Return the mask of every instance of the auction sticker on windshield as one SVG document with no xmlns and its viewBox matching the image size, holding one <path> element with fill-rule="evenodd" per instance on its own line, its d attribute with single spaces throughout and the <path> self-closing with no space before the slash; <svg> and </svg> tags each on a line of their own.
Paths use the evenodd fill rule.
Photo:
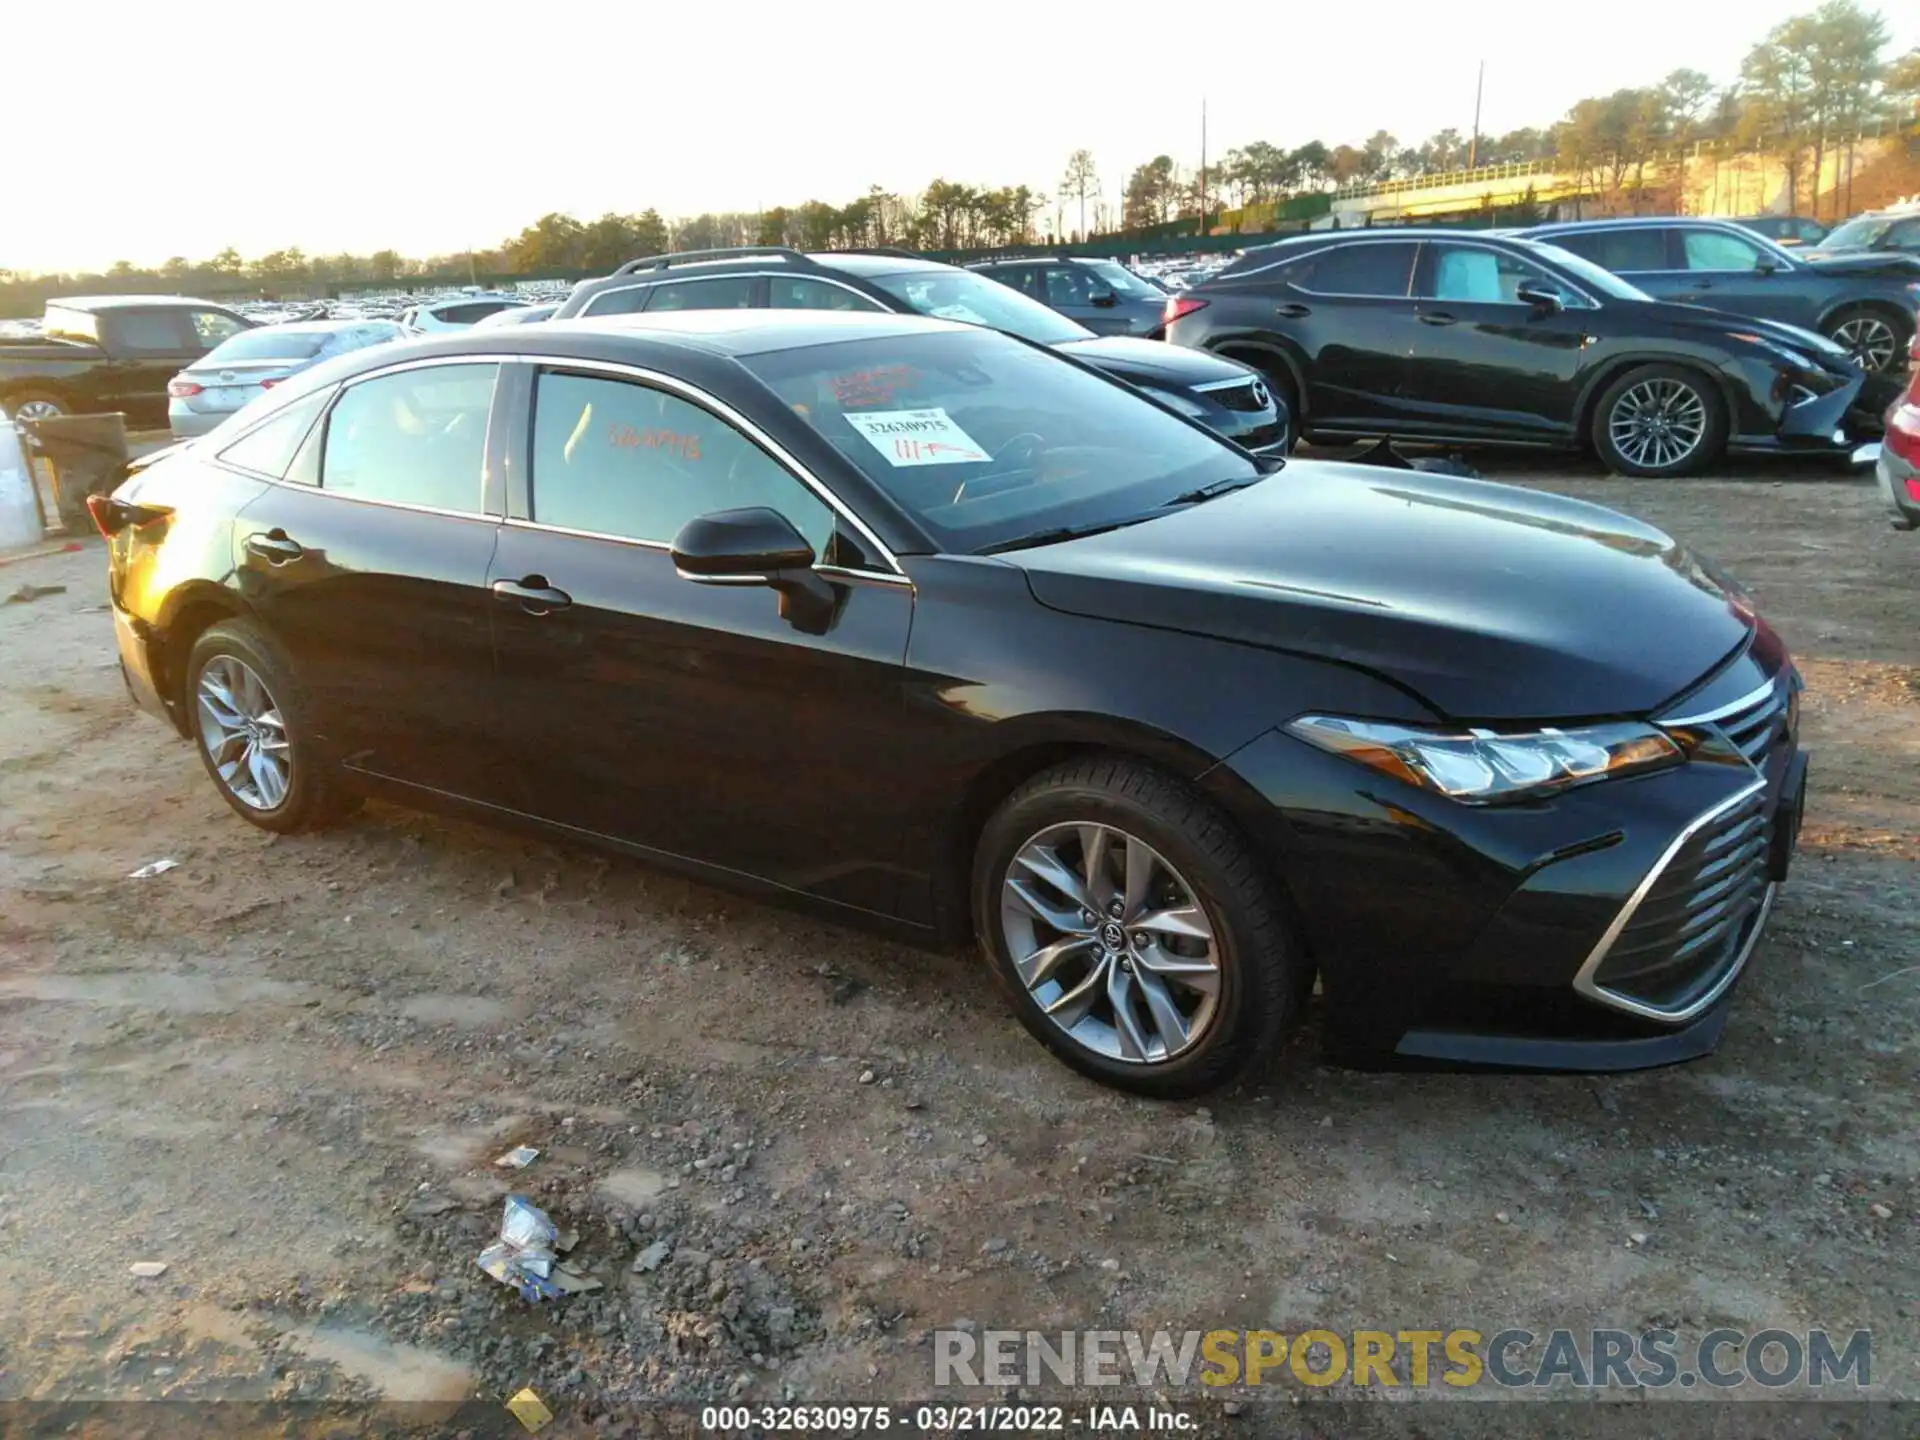
<svg viewBox="0 0 1920 1440">
<path fill-rule="evenodd" d="M 928 409 L 846 413 L 844 418 L 895 467 L 984 462 L 992 457 L 966 434 L 941 407 Z"/>
</svg>

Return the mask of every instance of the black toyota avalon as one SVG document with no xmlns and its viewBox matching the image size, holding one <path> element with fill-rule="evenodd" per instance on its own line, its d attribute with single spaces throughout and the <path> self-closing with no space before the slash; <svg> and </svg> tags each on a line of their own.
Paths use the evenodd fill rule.
<svg viewBox="0 0 1920 1440">
<path fill-rule="evenodd" d="M 1352 1062 L 1612 1069 L 1680 1061 L 1712 1049 L 1794 848 L 1806 778 L 1796 739 L 1798 676 L 1780 642 L 1736 588 L 1655 528 L 1576 500 L 1421 473 L 1255 458 L 1089 366 L 1001 332 L 907 316 L 746 311 L 517 327 L 370 350 L 305 372 L 97 500 L 120 654 L 132 696 L 192 742 L 223 801 L 253 825 L 284 832 L 342 818 L 362 795 L 460 811 L 615 850 L 935 944 L 976 941 L 1022 1023 L 1065 1062 L 1114 1086 L 1170 1097 L 1218 1085 L 1270 1055 L 1321 979 L 1328 1043 Z"/>
</svg>

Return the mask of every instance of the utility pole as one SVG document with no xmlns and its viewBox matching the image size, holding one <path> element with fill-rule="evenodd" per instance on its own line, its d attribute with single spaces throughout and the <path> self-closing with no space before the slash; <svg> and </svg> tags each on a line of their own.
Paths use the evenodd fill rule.
<svg viewBox="0 0 1920 1440">
<path fill-rule="evenodd" d="M 1477 167 L 1477 151 L 1480 134 L 1482 102 L 1484 83 L 1485 59 L 1479 63 L 1473 124 L 1467 167 L 1470 170 Z"/>
<path fill-rule="evenodd" d="M 1200 234 L 1203 238 L 1210 232 L 1207 220 L 1207 148 L 1206 101 L 1203 96 L 1201 110 L 1201 132 L 1199 190 Z"/>
</svg>

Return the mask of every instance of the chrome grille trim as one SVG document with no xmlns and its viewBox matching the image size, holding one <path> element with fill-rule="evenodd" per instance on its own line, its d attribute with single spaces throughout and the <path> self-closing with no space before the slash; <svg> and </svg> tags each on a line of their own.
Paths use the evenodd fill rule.
<svg viewBox="0 0 1920 1440">
<path fill-rule="evenodd" d="M 1749 923 L 1751 927 L 1733 960 L 1705 991 L 1683 1006 L 1667 1007 L 1650 1004 L 1599 983 L 1595 975 L 1646 900 L 1690 841 L 1702 830 L 1766 792 L 1766 780 L 1756 777 L 1751 784 L 1695 817 L 1674 838 L 1629 897 L 1580 968 L 1572 983 L 1575 991 L 1587 999 L 1630 1014 L 1667 1023 L 1683 1023 L 1706 1011 L 1725 994 L 1740 974 L 1766 924 L 1778 887 L 1770 881 L 1764 885 L 1755 916 L 1741 915 L 1736 923 Z M 1764 865 L 1767 830 L 1763 824 L 1757 837 L 1748 837 L 1729 854 L 1748 860 L 1745 851 L 1756 843 Z M 1715 924 L 1686 942 L 1685 951 L 1697 949 L 1702 939 L 1717 932 L 1721 926 Z M 1748 828 L 1743 824 L 1730 833 L 1737 834 Z M 1746 867 L 1735 865 L 1736 876 Z"/>
<path fill-rule="evenodd" d="M 1710 711 L 1678 716 L 1661 717 L 1656 723 L 1667 730 L 1712 725 L 1753 765 L 1760 765 L 1776 740 L 1788 709 L 1790 678 L 1784 672 L 1738 699 Z"/>
</svg>

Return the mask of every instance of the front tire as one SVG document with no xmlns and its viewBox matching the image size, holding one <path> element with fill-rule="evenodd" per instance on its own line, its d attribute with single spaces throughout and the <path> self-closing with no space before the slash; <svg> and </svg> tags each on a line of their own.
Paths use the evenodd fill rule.
<svg viewBox="0 0 1920 1440">
<path fill-rule="evenodd" d="M 1696 473 L 1719 458 L 1726 444 L 1727 420 L 1723 402 L 1708 379 L 1696 371 L 1674 365 L 1648 365 L 1632 369 L 1608 386 L 1595 408 L 1592 426 L 1593 441 L 1601 460 L 1617 475 L 1666 479 Z"/>
<path fill-rule="evenodd" d="M 260 828 L 281 834 L 319 827 L 337 821 L 357 805 L 312 738 L 312 706 L 282 646 L 269 631 L 249 620 L 236 619 L 211 626 L 193 645 L 186 668 L 185 699 L 203 764 L 222 798 L 239 816 Z"/>
<path fill-rule="evenodd" d="M 1181 1099 L 1215 1089 L 1273 1055 L 1300 1008 L 1312 979 L 1291 939 L 1279 899 L 1243 838 L 1202 796 L 1146 765 L 1117 758 L 1088 758 L 1045 771 L 1009 797 L 986 824 L 975 853 L 973 919 L 987 959 L 1025 1027 L 1067 1065 L 1107 1085 L 1149 1096 Z"/>
<path fill-rule="evenodd" d="M 1854 307 L 1839 311 L 1829 319 L 1823 329 L 1825 335 L 1848 351 L 1856 363 L 1869 372 L 1892 373 L 1900 369 L 1913 334 L 1913 326 L 1910 320 L 1892 313 L 1866 307 Z"/>
</svg>

